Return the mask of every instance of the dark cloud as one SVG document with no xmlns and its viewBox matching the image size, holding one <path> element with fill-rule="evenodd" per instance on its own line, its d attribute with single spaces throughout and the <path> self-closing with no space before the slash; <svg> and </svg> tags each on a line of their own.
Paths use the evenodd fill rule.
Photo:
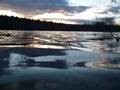
<svg viewBox="0 0 120 90">
<path fill-rule="evenodd" d="M 27 15 L 34 15 L 41 14 L 47 12 L 61 12 L 65 14 L 78 13 L 82 12 L 90 8 L 91 7 L 83 6 L 70 6 L 68 2 L 68 0 L 0 0 L 0 9 L 9 9 L 15 12 L 20 13 Z"/>
<path fill-rule="evenodd" d="M 71 19 L 71 21 L 73 21 L 79 24 L 92 24 L 94 22 L 92 20 L 88 20 L 80 19 Z"/>
<path fill-rule="evenodd" d="M 70 23 L 74 23 L 74 24 L 92 24 L 93 22 L 92 20 L 84 20 L 84 19 L 57 19 L 57 18 L 43 18 L 44 21 L 53 21 L 54 22 L 55 21 L 56 22 L 56 21 L 59 21 L 61 24 L 62 22 L 64 23 L 63 21 L 65 21 Z M 61 21 L 61 22 L 60 21 Z"/>
<path fill-rule="evenodd" d="M 120 12 L 120 6 L 106 6 L 104 10 L 101 12 L 98 11 L 97 13 L 100 14 L 106 14 L 110 13 L 115 14 L 119 14 Z"/>
<path fill-rule="evenodd" d="M 108 12 L 111 12 L 115 14 L 119 14 L 120 12 L 120 6 L 113 6 L 115 7 L 110 7 L 108 10 Z"/>
</svg>

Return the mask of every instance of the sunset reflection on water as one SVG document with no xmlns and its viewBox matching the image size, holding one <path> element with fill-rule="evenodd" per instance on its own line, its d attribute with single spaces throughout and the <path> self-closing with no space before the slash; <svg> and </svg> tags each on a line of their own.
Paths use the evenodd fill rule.
<svg viewBox="0 0 120 90">
<path fill-rule="evenodd" d="M 113 88 L 117 90 L 119 90 L 120 77 L 120 42 L 116 41 L 116 37 L 120 38 L 120 33 L 117 32 L 114 34 L 110 32 L 72 32 L 56 31 L 52 32 L 46 31 L 0 31 L 0 90 L 6 90 L 10 89 L 17 90 L 25 90 L 23 89 L 32 90 L 37 90 L 41 89 L 46 90 L 81 90 L 79 89 L 86 90 L 93 89 L 95 88 L 99 90 L 103 89 L 104 90 L 113 90 Z M 93 83 L 90 82 L 93 81 Z"/>
</svg>

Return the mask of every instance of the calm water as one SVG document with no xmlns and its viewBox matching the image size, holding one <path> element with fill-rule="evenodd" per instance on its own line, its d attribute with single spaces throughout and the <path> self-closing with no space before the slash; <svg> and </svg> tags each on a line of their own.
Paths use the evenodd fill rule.
<svg viewBox="0 0 120 90">
<path fill-rule="evenodd" d="M 101 90 L 120 90 L 120 40 L 119 42 L 120 37 L 120 33 L 116 32 L 115 33 L 107 32 L 77 32 L 51 31 L 53 32 L 47 31 L 2 31 L 1 29 L 0 34 L 0 90 L 94 90 L 92 89 Z"/>
</svg>

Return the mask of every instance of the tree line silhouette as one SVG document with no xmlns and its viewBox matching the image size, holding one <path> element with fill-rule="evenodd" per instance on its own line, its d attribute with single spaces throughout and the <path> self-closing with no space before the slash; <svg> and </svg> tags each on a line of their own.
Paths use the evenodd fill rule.
<svg viewBox="0 0 120 90">
<path fill-rule="evenodd" d="M 4 16 L 0 16 L 0 29 L 10 29 L 14 30 L 18 29 L 23 30 L 35 30 L 33 29 L 37 30 L 42 29 L 40 30 L 44 29 L 42 30 L 47 29 L 52 29 L 55 28 L 50 26 L 56 26 L 57 24 L 50 22 L 41 21 L 37 20 L 28 19 L 24 18 L 20 18 L 11 16 L 12 17 Z"/>
<path fill-rule="evenodd" d="M 118 31 L 119 33 L 120 29 L 120 26 L 116 25 L 107 25 L 106 23 L 99 21 L 97 21 L 90 25 L 85 24 L 83 25 L 74 25 L 70 24 L 56 23 L 43 21 L 37 20 L 28 19 L 24 18 L 20 18 L 11 16 L 12 17 L 6 16 L 0 16 L 0 30 L 48 30 L 63 31 L 104 31 L 108 32 L 111 31 Z"/>
</svg>

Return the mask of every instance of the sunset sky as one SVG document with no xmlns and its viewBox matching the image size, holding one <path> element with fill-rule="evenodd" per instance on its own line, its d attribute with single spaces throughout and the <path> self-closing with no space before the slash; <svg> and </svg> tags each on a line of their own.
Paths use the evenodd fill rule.
<svg viewBox="0 0 120 90">
<path fill-rule="evenodd" d="M 111 3 L 111 0 L 0 0 L 0 15 L 16 16 L 21 17 L 36 19 L 44 20 L 49 21 L 64 23 L 79 24 L 84 23 L 88 23 L 92 20 L 93 20 L 97 17 L 113 17 L 117 20 L 115 21 L 118 22 L 120 21 L 120 0 L 116 1 L 119 3 Z"/>
</svg>

